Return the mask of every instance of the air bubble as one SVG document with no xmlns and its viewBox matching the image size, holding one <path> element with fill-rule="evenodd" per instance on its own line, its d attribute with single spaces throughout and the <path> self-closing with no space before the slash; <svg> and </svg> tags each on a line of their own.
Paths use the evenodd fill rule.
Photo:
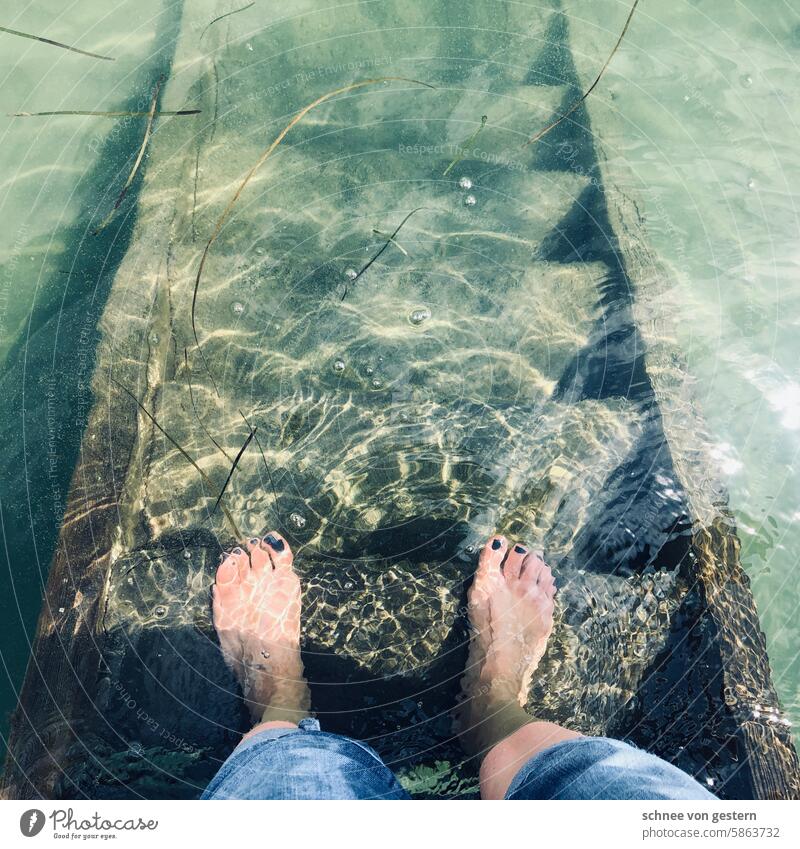
<svg viewBox="0 0 800 849">
<path fill-rule="evenodd" d="M 470 194 L 465 197 L 464 201 L 464 205 L 471 207 L 475 205 L 477 201 L 474 195 Z"/>
<path fill-rule="evenodd" d="M 289 516 L 289 521 L 292 526 L 296 529 L 302 529 L 306 525 L 306 521 L 305 517 L 300 514 L 295 512 Z"/>
<path fill-rule="evenodd" d="M 756 183 L 755 179 L 751 178 L 747 181 L 747 185 L 748 189 L 752 190 L 756 188 Z"/>
<path fill-rule="evenodd" d="M 355 279 L 358 275 L 357 271 L 353 267 L 346 269 L 345 273 L 346 277 L 351 281 Z"/>
<path fill-rule="evenodd" d="M 374 378 L 371 385 L 375 389 L 380 389 L 383 385 L 381 380 L 378 378 Z"/>
<path fill-rule="evenodd" d="M 183 553 L 183 558 L 186 560 L 190 560 L 192 555 L 191 556 L 191 552 L 187 549 L 185 549 Z"/>
<path fill-rule="evenodd" d="M 430 318 L 432 314 L 429 308 L 425 307 L 420 307 L 411 312 L 408 319 L 411 324 L 417 326 L 421 324 Z"/>
<path fill-rule="evenodd" d="M 370 366 L 367 366 L 365 370 L 366 375 L 371 376 L 374 372 L 374 368 Z"/>
<path fill-rule="evenodd" d="M 458 185 L 462 189 L 467 190 L 471 189 L 473 184 L 471 178 L 464 176 L 460 178 Z"/>
<path fill-rule="evenodd" d="M 349 581 L 345 582 L 344 587 L 347 590 L 352 590 L 354 586 L 353 582 L 352 581 Z"/>
<path fill-rule="evenodd" d="M 153 615 L 158 619 L 164 619 L 168 613 L 168 609 L 166 605 L 160 604 L 155 607 L 153 611 Z"/>
<path fill-rule="evenodd" d="M 240 302 L 234 302 L 231 306 L 231 310 L 234 315 L 241 315 L 244 313 L 245 309 L 244 305 Z"/>
<path fill-rule="evenodd" d="M 753 77 L 749 74 L 744 74 L 740 79 L 742 87 L 750 87 L 753 82 Z"/>
<path fill-rule="evenodd" d="M 150 334 L 149 340 L 152 345 L 154 345 L 158 344 L 160 338 L 158 334 L 154 332 Z"/>
<path fill-rule="evenodd" d="M 338 359 L 333 364 L 333 370 L 338 373 L 340 373 L 344 371 L 346 367 L 345 361 Z"/>
<path fill-rule="evenodd" d="M 252 52 L 254 48 L 253 48 L 252 44 L 248 42 L 246 45 L 247 50 Z"/>
</svg>

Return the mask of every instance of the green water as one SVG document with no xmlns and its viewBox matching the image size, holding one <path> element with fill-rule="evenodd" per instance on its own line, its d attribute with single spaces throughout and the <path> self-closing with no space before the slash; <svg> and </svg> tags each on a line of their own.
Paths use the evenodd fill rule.
<svg viewBox="0 0 800 849">
<path fill-rule="evenodd" d="M 722 479 L 728 487 L 767 640 L 775 683 L 789 718 L 800 723 L 797 592 L 793 584 L 800 485 L 795 467 L 800 429 L 800 383 L 796 363 L 796 251 L 798 170 L 796 117 L 800 22 L 788 5 L 771 3 L 660 3 L 643 1 L 619 53 L 592 97 L 620 112 L 622 129 L 595 142 L 630 167 L 630 191 L 644 217 L 652 248 L 674 273 L 669 308 L 680 318 L 678 346 L 688 357 Z M 0 353 L 4 362 L 2 516 L 9 581 L 3 609 L 4 714 L 12 709 L 27 659 L 28 647 L 88 409 L 96 330 L 115 268 L 127 248 L 131 226 L 124 213 L 97 241 L 88 236 L 89 223 L 110 206 L 142 133 L 141 123 L 79 118 L 3 118 L 0 154 L 4 165 L 0 203 L 9 225 L 0 236 Z M 154 2 L 122 4 L 35 4 L 4 24 L 119 57 L 116 64 L 97 62 L 4 35 L 3 111 L 71 109 L 147 109 L 153 79 L 168 65 L 181 8 Z M 257 6 L 220 23 L 236 57 L 263 50 L 286 56 L 288 86 L 272 77 L 261 81 L 265 97 L 286 98 L 288 114 L 330 86 L 318 75 L 298 84 L 297 69 L 340 67 L 351 54 L 361 63 L 353 78 L 372 75 L 372 67 L 403 65 L 391 52 L 397 21 L 381 15 L 381 2 L 362 4 L 382 33 L 371 51 L 368 34 L 337 39 L 337 20 L 298 9 L 298 25 L 264 28 Z M 348 298 L 359 321 L 371 310 L 371 318 L 409 359 L 422 353 L 434 362 L 460 346 L 499 352 L 503 336 L 458 322 L 459 301 L 436 300 L 435 320 L 443 333 L 427 352 L 398 333 L 425 300 L 425 287 L 413 288 L 401 316 L 391 314 L 400 296 L 390 285 L 363 301 L 361 291 Z M 462 50 L 465 61 L 475 63 L 474 86 L 489 85 L 485 44 L 497 36 L 480 15 L 485 32 L 426 15 L 425 4 L 411 2 L 407 25 L 443 31 L 442 42 Z M 593 29 L 604 53 L 580 59 L 600 66 L 628 14 L 626 2 L 564 2 L 571 27 Z M 555 297 L 553 303 L 511 303 L 507 318 L 523 325 L 527 313 L 550 317 L 547 333 L 568 351 L 580 343 L 574 317 L 587 314 L 586 303 Z M 550 389 L 566 356 L 553 344 L 550 371 L 534 380 L 513 370 L 505 379 L 530 397 Z M 258 92 L 243 59 L 236 58 L 226 92 Z M 418 264 L 429 258 L 422 232 L 437 225 L 422 218 L 407 247 Z M 474 412 L 467 406 L 441 411 L 434 406 L 424 412 L 445 431 L 448 413 L 458 425 Z M 383 477 L 373 462 L 371 492 L 380 504 L 402 505 L 398 492 L 381 490 Z M 237 303 L 238 289 L 215 292 L 203 319 Z M 467 101 L 463 111 L 447 106 L 470 134 L 483 104 Z M 322 346 L 331 333 L 284 340 L 286 352 Z M 518 103 L 503 120 L 509 132 L 523 133 L 526 114 Z M 564 211 L 543 189 L 539 222 Z M 327 496 L 347 504 L 348 480 L 330 480 Z M 361 245 L 331 241 L 340 258 L 362 256 Z M 221 155 L 211 162 L 233 180 L 243 171 Z M 279 196 L 287 209 L 303 172 L 288 173 L 292 183 Z M 386 367 L 383 380 L 412 387 L 414 382 Z M 438 69 L 433 60 L 405 70 L 410 77 Z M 378 139 L 388 146 L 404 141 L 389 126 Z M 412 92 L 402 103 L 407 110 L 424 110 L 424 103 Z M 338 331 L 351 331 L 353 351 L 360 351 L 358 331 L 344 320 Z M 438 397 L 465 397 L 462 387 L 439 387 Z M 373 375 L 354 377 L 353 391 L 368 388 Z M 356 218 L 369 203 L 356 196 L 349 211 Z M 614 419 L 605 442 L 619 442 L 621 429 Z M 326 65 L 315 51 L 320 43 L 333 45 Z M 466 508 L 491 515 L 492 504 L 468 504 Z M 348 346 L 329 345 L 330 364 Z M 357 457 L 350 461 L 353 480 L 363 473 Z M 332 315 L 323 304 L 318 321 L 323 328 Z M 542 124 L 547 109 L 532 119 L 532 133 Z M 509 392 L 495 373 L 489 385 Z M 241 279 L 242 303 L 252 296 Z M 272 31 L 293 41 L 273 43 Z M 411 389 L 392 396 L 402 405 Z M 509 220 L 512 236 L 523 225 Z M 258 153 L 262 138 L 247 143 Z M 473 389 L 485 401 L 489 389 Z M 547 429 L 536 434 L 541 449 Z M 563 422 L 553 408 L 550 422 Z"/>
</svg>

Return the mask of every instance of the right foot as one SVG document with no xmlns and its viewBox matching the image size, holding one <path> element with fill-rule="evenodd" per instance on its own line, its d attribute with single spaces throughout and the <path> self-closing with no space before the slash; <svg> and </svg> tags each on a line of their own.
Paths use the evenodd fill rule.
<svg viewBox="0 0 800 849">
<path fill-rule="evenodd" d="M 468 662 L 462 683 L 463 695 L 457 723 L 460 732 L 469 744 L 469 737 L 480 736 L 480 726 L 503 706 L 514 705 L 524 707 L 534 672 L 544 654 L 553 624 L 555 582 L 551 572 L 539 553 L 518 544 L 511 549 L 505 537 L 492 537 L 484 547 L 469 595 L 469 616 L 473 631 Z"/>
<path fill-rule="evenodd" d="M 293 568 L 293 556 L 287 542 L 275 531 L 260 540 L 255 539 L 229 553 L 218 568 L 213 589 L 213 618 L 225 661 L 236 675 L 254 721 L 286 720 L 295 722 L 307 714 L 310 704 L 310 693 L 304 674 L 300 651 L 300 580 Z"/>
</svg>

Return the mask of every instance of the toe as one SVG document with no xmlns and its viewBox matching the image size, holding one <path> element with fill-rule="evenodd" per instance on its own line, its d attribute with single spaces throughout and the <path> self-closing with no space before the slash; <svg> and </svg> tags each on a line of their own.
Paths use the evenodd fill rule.
<svg viewBox="0 0 800 849">
<path fill-rule="evenodd" d="M 494 580 L 501 576 L 501 564 L 508 550 L 508 542 L 504 536 L 495 536 L 488 540 L 481 552 L 475 578 L 476 583 Z"/>
<path fill-rule="evenodd" d="M 513 548 L 509 552 L 502 569 L 507 580 L 517 580 L 520 576 L 524 560 L 528 552 L 527 548 L 519 544 L 515 544 Z"/>
<path fill-rule="evenodd" d="M 236 546 L 228 556 L 233 559 L 236 565 L 238 573 L 238 580 L 243 583 L 247 580 L 250 572 L 250 563 L 248 555 L 241 546 Z"/>
<path fill-rule="evenodd" d="M 268 554 L 275 569 L 291 569 L 293 562 L 293 554 L 288 543 L 277 531 L 272 531 L 263 538 L 262 542 L 264 549 Z"/>
<path fill-rule="evenodd" d="M 261 575 L 267 569 L 272 570 L 272 565 L 268 553 L 258 538 L 249 539 L 247 547 L 250 559 L 250 564 L 253 571 L 257 576 Z"/>
<path fill-rule="evenodd" d="M 222 555 L 223 559 L 217 570 L 215 581 L 216 585 L 222 590 L 233 587 L 238 586 L 239 582 L 239 578 L 238 563 L 236 557 L 230 554 Z"/>
<path fill-rule="evenodd" d="M 521 581 L 528 586 L 536 586 L 543 569 L 549 570 L 544 561 L 540 552 L 530 552 L 524 559 L 522 568 Z"/>
<path fill-rule="evenodd" d="M 555 579 L 549 567 L 545 564 L 544 568 L 541 571 L 538 580 L 538 584 L 549 598 L 553 598 L 556 591 L 556 584 Z"/>
</svg>

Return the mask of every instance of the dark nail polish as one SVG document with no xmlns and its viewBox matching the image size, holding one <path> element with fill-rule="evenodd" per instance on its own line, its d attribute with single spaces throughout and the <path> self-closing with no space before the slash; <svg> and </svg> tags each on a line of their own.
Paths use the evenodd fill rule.
<svg viewBox="0 0 800 849">
<path fill-rule="evenodd" d="M 257 545 L 259 541 L 258 538 L 251 538 L 248 542 L 252 545 Z"/>
<path fill-rule="evenodd" d="M 522 554 L 526 553 L 526 549 L 524 547 L 517 545 L 515 545 L 514 550 L 517 553 Z"/>
<path fill-rule="evenodd" d="M 284 542 L 271 534 L 268 534 L 264 539 L 265 542 L 276 551 L 280 552 L 284 550 Z"/>
<path fill-rule="evenodd" d="M 492 542 L 492 549 L 495 550 L 501 549 L 500 548 L 502 544 L 500 539 L 494 539 Z"/>
<path fill-rule="evenodd" d="M 242 555 L 244 553 L 242 549 L 239 547 L 237 547 L 233 549 L 233 553 L 238 555 Z"/>
</svg>

